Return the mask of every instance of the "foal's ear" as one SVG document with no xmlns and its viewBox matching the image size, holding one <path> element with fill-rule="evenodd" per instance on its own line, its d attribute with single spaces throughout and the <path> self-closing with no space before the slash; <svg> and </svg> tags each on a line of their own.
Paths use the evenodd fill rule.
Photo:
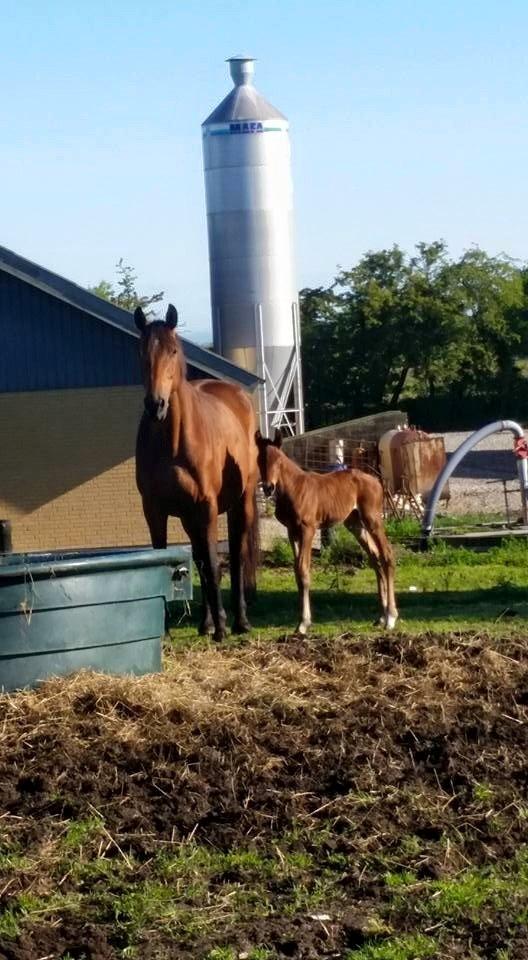
<svg viewBox="0 0 528 960">
<path fill-rule="evenodd" d="M 282 441 L 283 439 L 282 434 L 279 428 L 275 428 L 275 433 L 274 438 L 273 445 L 279 448 L 282 446 Z"/>
<path fill-rule="evenodd" d="M 147 325 L 147 319 L 145 315 L 141 306 L 137 306 L 134 312 L 134 318 L 137 329 L 142 333 L 143 333 Z"/>
<path fill-rule="evenodd" d="M 165 323 L 171 328 L 175 328 L 178 323 L 178 314 L 176 308 L 170 303 L 167 309 L 165 320 Z"/>
</svg>

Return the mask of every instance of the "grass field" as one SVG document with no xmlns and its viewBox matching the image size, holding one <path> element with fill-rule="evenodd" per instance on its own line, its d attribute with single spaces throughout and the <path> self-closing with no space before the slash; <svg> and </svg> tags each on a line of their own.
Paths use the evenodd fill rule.
<svg viewBox="0 0 528 960">
<path fill-rule="evenodd" d="M 518 541 L 481 555 L 439 547 L 422 556 L 398 545 L 398 595 L 402 618 L 400 628 L 389 636 L 370 626 L 376 612 L 373 576 L 341 542 L 314 567 L 314 635 L 306 641 L 291 636 L 296 602 L 291 567 L 264 567 L 252 616 L 255 630 L 251 638 L 230 638 L 218 647 L 198 637 L 188 618 L 172 629 L 162 676 L 133 679 L 86 675 L 46 683 L 40 691 L 0 697 L 0 959 L 5 960 L 179 960 L 320 960 L 409 960 L 427 958 L 518 960 L 528 956 L 528 550 Z"/>
<path fill-rule="evenodd" d="M 426 553 L 413 552 L 394 538 L 397 561 L 397 590 L 400 615 L 399 629 L 408 632 L 481 629 L 494 632 L 503 630 L 506 621 L 510 630 L 524 629 L 528 608 L 528 543 L 516 539 L 482 553 L 459 548 L 451 548 L 438 544 Z M 313 631 L 333 636 L 346 631 L 370 631 L 376 618 L 377 608 L 374 573 L 365 563 L 355 541 L 344 532 L 335 549 L 336 563 L 330 555 L 314 561 L 312 583 Z M 250 611 L 255 634 L 263 639 L 273 639 L 295 628 L 297 607 L 296 592 L 289 545 L 283 541 L 274 551 L 275 565 L 265 565 L 259 576 L 259 596 Z M 183 619 L 172 637 L 176 644 L 196 643 L 195 624 Z M 413 537 L 413 533 L 404 526 L 405 536 Z M 229 598 L 226 590 L 224 599 L 227 606 Z"/>
</svg>

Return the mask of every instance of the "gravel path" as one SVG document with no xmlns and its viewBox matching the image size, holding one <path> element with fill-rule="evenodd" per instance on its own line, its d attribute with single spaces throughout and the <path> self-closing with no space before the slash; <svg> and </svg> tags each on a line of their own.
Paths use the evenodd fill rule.
<svg viewBox="0 0 528 960">
<path fill-rule="evenodd" d="M 451 498 L 447 508 L 450 513 L 499 512 L 506 515 L 505 492 L 506 487 L 509 509 L 513 518 L 520 513 L 520 497 L 516 461 L 512 451 L 513 443 L 513 436 L 509 431 L 495 434 L 482 441 L 468 454 L 457 468 L 449 483 Z M 451 432 L 443 435 L 448 456 L 473 432 Z M 441 502 L 440 509 L 445 509 L 445 503 Z"/>
</svg>

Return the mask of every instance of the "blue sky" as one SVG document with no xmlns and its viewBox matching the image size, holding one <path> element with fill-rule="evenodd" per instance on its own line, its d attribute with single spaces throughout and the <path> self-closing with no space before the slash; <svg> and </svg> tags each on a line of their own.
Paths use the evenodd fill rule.
<svg viewBox="0 0 528 960">
<path fill-rule="evenodd" d="M 2 21 L 0 160 L 2 189 L 0 243 L 84 285 L 112 278 L 119 256 L 135 267 L 142 293 L 162 289 L 178 307 L 188 335 L 204 343 L 209 337 L 209 289 L 200 123 L 232 86 L 224 59 L 241 51 L 257 58 L 256 85 L 290 120 L 293 154 L 299 287 L 330 283 L 338 265 L 350 266 L 367 250 L 398 243 L 409 251 L 417 240 L 446 239 L 454 255 L 475 242 L 488 251 L 528 260 L 527 205 L 527 68 L 528 4 L 523 0 L 415 0 L 319 0 L 217 0 L 155 0 L 25 1 L 17 5 L 0 0 Z"/>
</svg>

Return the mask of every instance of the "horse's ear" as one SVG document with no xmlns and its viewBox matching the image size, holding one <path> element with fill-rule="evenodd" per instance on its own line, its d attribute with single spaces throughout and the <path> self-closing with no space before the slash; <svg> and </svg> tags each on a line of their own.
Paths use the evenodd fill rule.
<svg viewBox="0 0 528 960">
<path fill-rule="evenodd" d="M 263 439 L 262 436 L 260 429 L 257 429 L 255 433 L 255 440 L 257 444 L 258 445 L 262 440 Z"/>
<path fill-rule="evenodd" d="M 137 306 L 134 312 L 134 318 L 136 326 L 141 333 L 143 333 L 147 325 L 147 319 L 145 315 L 141 306 Z"/>
<path fill-rule="evenodd" d="M 171 328 L 175 328 L 178 323 L 178 314 L 176 308 L 170 303 L 167 309 L 165 320 L 165 323 Z"/>
<path fill-rule="evenodd" d="M 282 445 L 282 441 L 283 439 L 282 434 L 279 428 L 275 428 L 275 432 L 273 444 L 279 449 Z"/>
</svg>

